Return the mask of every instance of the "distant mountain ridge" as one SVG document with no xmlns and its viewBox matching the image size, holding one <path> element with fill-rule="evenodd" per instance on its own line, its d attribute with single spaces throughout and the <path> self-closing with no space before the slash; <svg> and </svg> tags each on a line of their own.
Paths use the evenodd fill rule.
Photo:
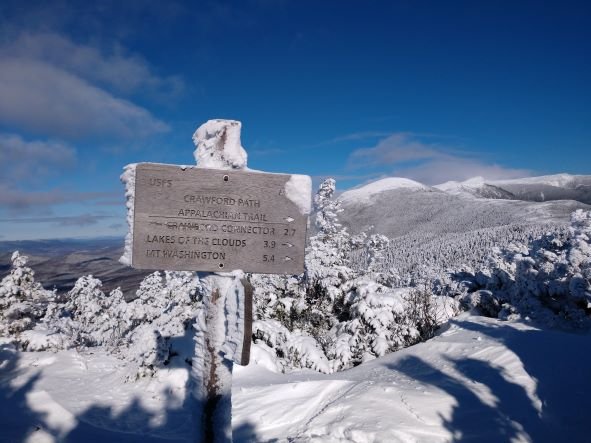
<svg viewBox="0 0 591 443">
<path fill-rule="evenodd" d="M 480 266 L 494 248 L 507 248 L 514 242 L 524 244 L 549 233 L 560 236 L 567 232 L 572 213 L 578 209 L 591 210 L 591 205 L 585 187 L 591 177 L 560 175 L 505 181 L 492 181 L 476 178 L 459 183 L 451 182 L 431 187 L 415 182 L 393 178 L 380 180 L 341 194 L 342 210 L 338 215 L 341 223 L 353 234 L 362 233 L 386 235 L 390 240 L 380 264 L 382 271 L 394 269 L 403 282 L 420 281 L 427 275 L 442 275 L 449 271 Z M 360 249 L 352 254 L 353 267 L 364 270 L 369 264 L 367 251 Z"/>
<path fill-rule="evenodd" d="M 412 180 L 394 177 L 382 179 L 342 193 L 339 197 L 344 210 L 339 216 L 342 222 L 352 232 L 369 231 L 383 234 L 393 238 L 412 233 L 420 232 L 430 236 L 464 232 L 517 224 L 546 224 L 551 223 L 564 224 L 568 222 L 571 213 L 578 208 L 591 209 L 591 176 L 559 174 L 557 175 L 508 180 L 488 180 L 477 177 L 463 182 L 449 182 L 435 186 L 428 186 Z"/>
<path fill-rule="evenodd" d="M 552 175 L 506 180 L 487 180 L 480 177 L 476 177 L 462 182 L 451 181 L 435 186 L 435 188 L 454 195 L 463 194 L 481 198 L 490 198 L 538 202 L 562 200 L 572 200 L 591 205 L 591 176 L 586 175 L 556 174 Z"/>
</svg>

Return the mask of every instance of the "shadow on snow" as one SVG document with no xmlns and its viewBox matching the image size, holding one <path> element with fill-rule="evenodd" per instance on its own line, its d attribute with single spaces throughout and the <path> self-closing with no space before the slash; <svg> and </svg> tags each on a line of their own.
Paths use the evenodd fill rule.
<svg viewBox="0 0 591 443">
<path fill-rule="evenodd" d="M 116 410 L 112 407 L 97 404 L 91 406 L 75 417 L 76 421 L 73 428 L 64 432 L 63 428 L 53 425 L 47 413 L 33 411 L 26 397 L 36 391 L 35 386 L 42 373 L 42 367 L 21 386 L 14 386 L 14 379 L 25 372 L 19 368 L 20 353 L 12 345 L 0 344 L 0 416 L 2 417 L 0 429 L 0 441 L 14 443 L 26 441 L 36 433 L 47 433 L 60 442 L 110 442 L 124 443 L 139 442 L 144 443 L 170 441 L 183 442 L 195 440 L 195 421 L 191 414 L 193 403 L 190 386 L 186 387 L 187 395 L 182 406 L 174 405 L 172 393 L 168 393 L 163 401 L 164 409 L 156 412 L 146 409 L 136 397 L 126 408 Z M 251 424 L 245 423 L 232 430 L 235 443 L 258 441 L 255 430 Z M 186 354 L 181 353 L 169 363 L 171 367 L 180 367 L 185 365 Z M 170 343 L 181 345 L 186 337 L 171 338 Z"/>
<path fill-rule="evenodd" d="M 535 392 L 541 404 L 535 398 L 531 398 L 522 386 L 509 380 L 506 369 L 475 358 L 448 359 L 449 363 L 470 382 L 450 376 L 417 357 L 409 357 L 395 364 L 385 365 L 390 369 L 402 372 L 407 376 L 445 392 L 454 397 L 456 403 L 449 418 L 442 417 L 445 426 L 451 433 L 455 442 L 501 442 L 530 440 L 534 442 L 590 442 L 589 412 L 591 408 L 591 336 L 552 331 L 521 330 L 478 324 L 467 321 L 455 321 L 462 328 L 482 334 L 502 343 L 520 359 L 526 372 L 537 382 Z M 483 401 L 469 387 L 471 382 L 487 386 L 495 399 L 493 403 Z"/>
<path fill-rule="evenodd" d="M 43 417 L 28 407 L 27 400 L 27 394 L 31 392 L 40 375 L 39 373 L 32 376 L 21 387 L 13 387 L 10 382 L 20 375 L 22 371 L 18 369 L 19 354 L 11 345 L 5 344 L 0 344 L 0 415 L 4 424 L 0 430 L 0 440 L 8 442 L 21 442 L 26 440 L 29 434 L 40 429 L 43 422 Z"/>
</svg>

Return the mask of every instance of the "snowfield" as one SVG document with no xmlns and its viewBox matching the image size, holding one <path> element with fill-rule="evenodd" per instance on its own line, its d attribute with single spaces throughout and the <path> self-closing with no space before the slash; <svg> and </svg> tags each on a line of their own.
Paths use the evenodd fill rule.
<svg viewBox="0 0 591 443">
<path fill-rule="evenodd" d="M 591 335 L 537 329 L 520 322 L 507 322 L 463 313 L 443 327 L 433 339 L 339 373 L 324 375 L 308 370 L 283 374 L 270 371 L 265 347 L 255 345 L 251 364 L 246 367 L 235 367 L 233 393 L 233 434 L 236 442 L 270 441 L 287 442 L 440 442 L 463 441 L 492 442 L 589 442 L 588 413 L 591 409 L 591 383 L 588 378 L 591 361 Z M 0 440 L 8 442 L 105 442 L 191 441 L 191 403 L 187 395 L 188 369 L 172 360 L 170 366 L 159 370 L 156 377 L 126 384 L 127 368 L 123 362 L 94 347 L 93 351 L 17 352 L 11 345 L 3 343 L 0 355 Z"/>
</svg>

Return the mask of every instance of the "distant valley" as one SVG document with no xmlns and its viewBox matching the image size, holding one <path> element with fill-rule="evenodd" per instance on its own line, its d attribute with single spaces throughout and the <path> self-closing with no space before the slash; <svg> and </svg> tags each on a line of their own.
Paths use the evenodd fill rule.
<svg viewBox="0 0 591 443">
<path fill-rule="evenodd" d="M 92 275 L 103 282 L 103 290 L 107 292 L 120 287 L 127 298 L 133 298 L 140 282 L 149 272 L 139 271 L 120 264 L 118 260 L 122 253 L 123 247 L 123 238 L 103 238 L 99 239 L 66 239 L 23 241 L 0 241 L 0 278 L 10 272 L 10 259 L 13 251 L 17 250 L 22 254 L 29 257 L 29 265 L 35 272 L 36 281 L 42 282 L 46 290 L 55 288 L 60 292 L 67 291 L 71 289 L 78 278 L 84 275 Z"/>
</svg>

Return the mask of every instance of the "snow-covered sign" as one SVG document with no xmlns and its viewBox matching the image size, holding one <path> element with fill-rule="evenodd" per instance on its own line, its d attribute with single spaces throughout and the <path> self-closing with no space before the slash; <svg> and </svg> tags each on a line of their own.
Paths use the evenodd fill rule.
<svg viewBox="0 0 591 443">
<path fill-rule="evenodd" d="M 211 169 L 147 163 L 140 163 L 135 166 L 135 180 L 131 266 L 140 269 L 155 269 L 222 272 L 241 269 L 246 272 L 286 274 L 298 274 L 304 271 L 304 253 L 308 215 L 310 211 L 311 181 L 308 176 Z"/>
</svg>

